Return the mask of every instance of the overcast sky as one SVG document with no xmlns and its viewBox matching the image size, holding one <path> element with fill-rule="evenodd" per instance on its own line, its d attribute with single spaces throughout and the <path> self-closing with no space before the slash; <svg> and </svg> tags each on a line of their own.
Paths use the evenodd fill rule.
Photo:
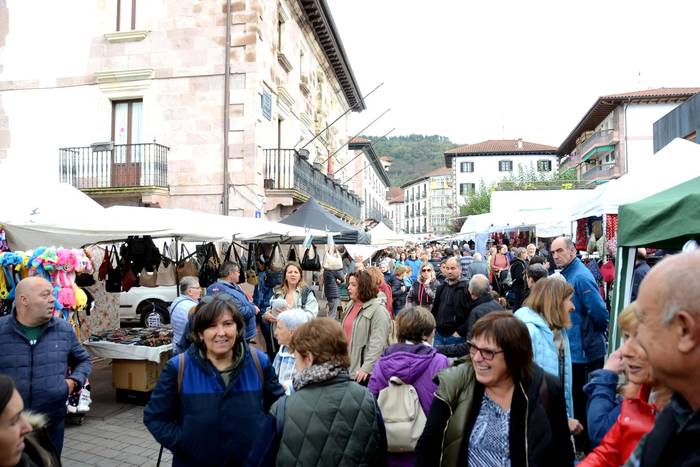
<svg viewBox="0 0 700 467">
<path fill-rule="evenodd" d="M 365 133 L 379 136 L 396 126 L 392 136 L 414 133 L 443 135 L 460 144 L 474 143 L 488 139 L 515 138 L 558 146 L 600 95 L 657 87 L 700 86 L 700 52 L 698 38 L 700 19 L 700 2 L 693 0 L 639 1 L 619 0 L 588 0 L 584 1 L 550 0 L 327 0 L 363 95 L 383 81 L 385 85 L 366 100 L 367 110 L 352 118 L 350 129 L 358 131 L 387 108 L 393 109 Z"/>
</svg>

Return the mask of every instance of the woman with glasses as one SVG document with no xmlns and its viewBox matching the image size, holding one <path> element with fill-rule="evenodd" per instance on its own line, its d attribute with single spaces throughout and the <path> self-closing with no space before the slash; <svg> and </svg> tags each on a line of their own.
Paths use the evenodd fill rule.
<svg viewBox="0 0 700 467">
<path fill-rule="evenodd" d="M 350 301 L 346 307 L 342 327 L 349 344 L 350 362 L 349 371 L 352 378 L 359 383 L 366 385 L 372 372 L 374 365 L 388 344 L 391 327 L 391 319 L 385 306 L 377 297 L 378 289 L 372 276 L 366 270 L 349 274 L 348 283 L 348 290 Z"/>
<path fill-rule="evenodd" d="M 533 363 L 531 343 L 527 327 L 509 312 L 491 312 L 474 324 L 468 344 L 470 360 L 438 373 L 439 385 L 427 419 L 426 426 L 416 448 L 418 466 L 439 466 L 448 467 L 465 466 L 574 466 L 574 452 L 570 439 L 562 387 L 557 378 L 546 373 Z"/>
<path fill-rule="evenodd" d="M 303 309 L 309 316 L 309 320 L 318 316 L 319 307 L 314 292 L 307 286 L 302 276 L 302 269 L 299 263 L 293 262 L 287 262 L 283 270 L 283 281 L 281 285 L 276 288 L 273 297 L 270 301 L 271 307 L 263 316 L 264 320 L 271 323 L 275 323 L 277 319 L 277 315 L 282 312 L 289 309 L 296 308 Z"/>
<path fill-rule="evenodd" d="M 407 296 L 407 304 L 412 305 L 425 307 L 431 309 L 432 305 L 438 285 L 433 267 L 429 262 L 424 262 L 421 267 L 419 276 L 417 281 L 414 282 Z"/>
<path fill-rule="evenodd" d="M 194 316 L 193 331 L 194 343 L 186 352 L 171 359 L 166 365 L 144 411 L 144 423 L 156 440 L 172 452 L 174 466 L 199 466 L 242 465 L 257 436 L 262 435 L 262 422 L 272 403 L 284 393 L 268 357 L 261 351 L 249 346 L 245 340 L 245 321 L 231 296 L 221 294 L 205 297 L 200 308 Z"/>
</svg>

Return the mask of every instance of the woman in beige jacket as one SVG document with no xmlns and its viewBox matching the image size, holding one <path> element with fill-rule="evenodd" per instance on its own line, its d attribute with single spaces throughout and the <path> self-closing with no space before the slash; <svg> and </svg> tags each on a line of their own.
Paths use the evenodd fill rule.
<svg viewBox="0 0 700 467">
<path fill-rule="evenodd" d="M 343 329 L 349 343 L 350 363 L 349 373 L 359 383 L 366 385 L 375 363 L 380 357 L 388 344 L 391 327 L 391 319 L 385 305 L 377 298 L 378 290 L 373 279 L 367 271 L 357 271 L 349 275 L 348 282 L 348 292 L 350 299 L 344 314 Z"/>
</svg>

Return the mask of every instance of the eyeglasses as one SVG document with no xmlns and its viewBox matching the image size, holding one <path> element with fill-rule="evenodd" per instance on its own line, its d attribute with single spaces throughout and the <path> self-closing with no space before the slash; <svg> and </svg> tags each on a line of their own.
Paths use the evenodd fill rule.
<svg viewBox="0 0 700 467">
<path fill-rule="evenodd" d="M 433 271 L 429 268 L 425 268 L 427 269 L 422 269 L 421 272 L 429 272 Z"/>
<path fill-rule="evenodd" d="M 492 361 L 494 359 L 495 355 L 500 353 L 504 353 L 504 350 L 496 351 L 493 350 L 480 348 L 468 341 L 467 340 L 467 344 L 469 349 L 469 353 L 472 358 L 476 356 L 477 352 L 479 352 L 484 360 L 488 361 Z"/>
</svg>

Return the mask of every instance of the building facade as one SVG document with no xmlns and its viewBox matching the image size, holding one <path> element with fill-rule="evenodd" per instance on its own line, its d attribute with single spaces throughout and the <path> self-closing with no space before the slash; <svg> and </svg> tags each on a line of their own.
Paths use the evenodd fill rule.
<svg viewBox="0 0 700 467">
<path fill-rule="evenodd" d="M 671 111 L 658 120 L 653 125 L 653 135 L 654 153 L 658 152 L 675 138 L 682 138 L 700 144 L 700 94 L 696 94 L 691 98 Z"/>
<path fill-rule="evenodd" d="M 547 176 L 555 174 L 557 170 L 557 148 L 542 144 L 519 140 L 489 140 L 475 144 L 460 146 L 449 150 L 444 153 L 446 166 L 452 171 L 454 178 L 454 196 L 458 205 L 465 204 L 465 198 L 476 190 L 482 183 L 486 186 L 494 185 L 504 178 L 526 171 L 531 171 L 539 175 Z"/>
<path fill-rule="evenodd" d="M 358 137 L 351 140 L 348 146 L 352 154 L 349 164 L 352 168 L 345 183 L 352 191 L 360 196 L 363 200 L 362 211 L 362 219 L 367 223 L 384 222 L 388 227 L 393 228 L 387 196 L 390 183 L 382 162 L 375 152 L 371 142 L 367 139 Z"/>
<path fill-rule="evenodd" d="M 700 88 L 658 88 L 648 90 L 603 96 L 598 99 L 560 146 L 558 150 L 561 156 L 559 172 L 575 174 L 577 180 L 585 184 L 594 185 L 616 178 L 634 170 L 635 162 L 654 154 L 653 128 L 654 122 L 700 91 Z"/>
<path fill-rule="evenodd" d="M 404 214 L 404 192 L 402 188 L 398 187 L 390 187 L 387 197 L 390 209 L 389 214 L 393 223 L 393 230 L 397 233 L 406 233 Z"/>
<path fill-rule="evenodd" d="M 401 187 L 404 191 L 404 217 L 403 221 L 405 233 L 414 234 L 448 234 L 451 230 L 455 209 L 453 189 L 453 174 L 451 170 L 446 168 L 440 168 L 429 173 L 425 176 L 407 183 Z"/>
<path fill-rule="evenodd" d="M 9 0 L 2 3 L 4 22 L 0 23 L 0 121 L 0 158 L 33 158 L 38 165 L 55 172 L 58 179 L 75 185 L 104 205 L 129 204 L 187 208 L 216 213 L 249 215 L 262 211 L 275 220 L 312 196 L 328 208 L 351 220 L 361 220 L 362 200 L 337 181 L 348 174 L 335 172 L 347 159 L 347 115 L 328 128 L 329 123 L 348 111 L 362 111 L 365 105 L 325 0 L 232 1 L 216 0 L 95 0 L 83 2 L 47 2 L 39 16 L 32 2 Z M 38 29 L 51 40 L 35 41 L 34 32 Z"/>
</svg>

